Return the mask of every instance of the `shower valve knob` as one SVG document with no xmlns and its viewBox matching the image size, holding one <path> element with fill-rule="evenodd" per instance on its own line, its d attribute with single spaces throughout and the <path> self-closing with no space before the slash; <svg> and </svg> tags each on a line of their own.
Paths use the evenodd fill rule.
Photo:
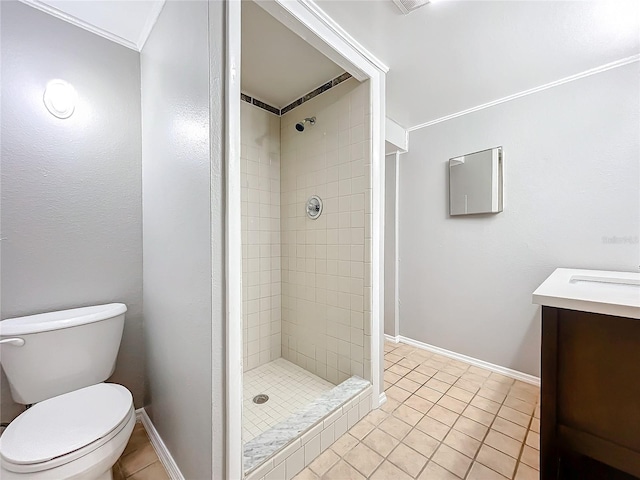
<svg viewBox="0 0 640 480">
<path fill-rule="evenodd" d="M 317 219 L 321 215 L 323 206 L 322 201 L 317 195 L 313 195 L 307 200 L 306 209 L 307 216 L 313 220 Z"/>
</svg>

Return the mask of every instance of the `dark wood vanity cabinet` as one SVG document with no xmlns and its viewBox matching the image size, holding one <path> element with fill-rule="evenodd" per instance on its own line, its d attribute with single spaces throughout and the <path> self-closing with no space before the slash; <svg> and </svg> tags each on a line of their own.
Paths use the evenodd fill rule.
<svg viewBox="0 0 640 480">
<path fill-rule="evenodd" d="M 593 477 L 605 480 L 623 478 L 640 478 L 640 320 L 543 306 L 542 311 L 541 429 L 540 470 L 542 480 L 565 478 L 586 478 L 587 474 L 574 473 L 584 467 L 586 472 L 601 469 Z"/>
</svg>

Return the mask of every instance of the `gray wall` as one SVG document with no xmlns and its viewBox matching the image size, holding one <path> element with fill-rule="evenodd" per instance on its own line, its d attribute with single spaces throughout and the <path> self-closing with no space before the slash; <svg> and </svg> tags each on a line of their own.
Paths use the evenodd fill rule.
<svg viewBox="0 0 640 480">
<path fill-rule="evenodd" d="M 635 63 L 412 132 L 409 153 L 403 156 L 400 166 L 400 262 L 401 335 L 530 374 L 539 375 L 540 309 L 531 303 L 531 293 L 557 266 L 628 271 L 638 271 L 640 251 L 637 241 L 640 229 L 639 112 L 639 64 Z M 499 145 L 504 146 L 504 213 L 454 218 L 448 217 L 447 160 L 456 156 Z M 606 243 L 602 237 L 631 237 L 632 243 Z"/>
<path fill-rule="evenodd" d="M 123 384 L 133 392 L 137 407 L 142 406 L 144 386 L 144 362 L 142 322 L 142 273 L 140 67 L 137 53 L 18 2 L 3 0 L 1 29 L 2 105 L 1 125 L 2 135 L 2 309 L 2 318 L 80 306 L 122 301 L 129 307 L 116 371 L 111 380 Z M 55 78 L 64 79 L 74 86 L 78 94 L 77 110 L 68 120 L 56 119 L 46 109 L 41 99 L 47 82 Z M 13 403 L 3 374 L 2 393 L 2 421 L 9 421 L 23 409 Z"/>
<path fill-rule="evenodd" d="M 390 155 L 386 155 L 384 160 L 385 164 L 385 221 L 384 244 L 384 254 L 385 258 L 384 273 L 385 282 L 384 287 L 384 333 L 396 337 L 398 334 L 396 316 L 396 216 L 395 207 L 396 209 L 396 153 Z"/>
<path fill-rule="evenodd" d="M 227 337 L 226 322 L 225 259 L 224 255 L 225 235 L 225 184 L 224 175 L 225 153 L 223 137 L 225 121 L 225 60 L 225 48 L 226 2 L 210 0 L 209 5 L 210 116 L 211 196 L 212 308 L 212 335 L 210 348 L 212 364 L 212 381 L 211 404 L 212 418 L 209 426 L 212 433 L 212 478 L 226 478 L 226 446 L 225 442 L 226 428 L 226 344 Z"/>
<path fill-rule="evenodd" d="M 223 30 L 221 23 L 224 5 L 197 1 L 168 1 L 165 6 L 141 54 L 142 87 L 143 197 L 145 337 L 147 357 L 147 409 L 157 429 L 185 477 L 191 479 L 222 478 L 224 449 L 222 443 L 223 379 L 224 331 L 222 327 L 222 231 L 221 146 L 222 118 L 221 107 Z M 211 109 L 209 80 L 210 72 L 212 76 Z M 211 21 L 211 41 L 208 35 Z"/>
</svg>

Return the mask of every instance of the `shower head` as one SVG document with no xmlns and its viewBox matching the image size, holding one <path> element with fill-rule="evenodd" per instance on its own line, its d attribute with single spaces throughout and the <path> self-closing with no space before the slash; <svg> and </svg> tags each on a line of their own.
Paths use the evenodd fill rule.
<svg viewBox="0 0 640 480">
<path fill-rule="evenodd" d="M 309 117 L 304 119 L 303 121 L 296 123 L 295 127 L 297 131 L 301 132 L 305 130 L 305 125 L 308 121 L 311 125 L 314 125 L 316 121 L 316 117 L 315 116 L 313 117 Z"/>
</svg>

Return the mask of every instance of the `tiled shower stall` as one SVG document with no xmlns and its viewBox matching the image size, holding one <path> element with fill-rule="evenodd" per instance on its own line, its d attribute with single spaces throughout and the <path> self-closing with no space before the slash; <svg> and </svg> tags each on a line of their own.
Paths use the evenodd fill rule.
<svg viewBox="0 0 640 480">
<path fill-rule="evenodd" d="M 256 464 L 247 464 L 247 449 L 255 452 L 261 440 L 303 411 L 318 402 L 338 402 L 340 391 L 336 386 L 355 376 L 359 378 L 344 384 L 363 388 L 371 378 L 371 213 L 370 124 L 368 83 L 350 79 L 338 83 L 281 115 L 247 102 L 241 102 L 241 137 L 244 371 L 244 398 L 243 441 L 245 445 L 245 468 L 252 469 Z M 314 221 L 306 215 L 305 204 L 312 194 L 323 200 L 322 214 Z M 314 125 L 307 124 L 303 132 L 296 131 L 295 124 L 307 117 L 317 117 Z M 265 405 L 255 405 L 252 400 L 260 392 L 271 396 Z M 366 397 L 358 412 L 370 404 L 370 387 Z"/>
<path fill-rule="evenodd" d="M 365 287 L 370 287 L 370 280 L 365 281 L 365 271 L 370 271 L 365 252 L 365 238 L 370 244 L 370 229 L 364 227 L 371 217 L 365 209 L 369 185 L 369 145 L 368 86 L 352 79 L 335 87 L 283 116 L 281 120 L 281 142 L 282 304 L 282 356 L 296 364 L 335 384 L 355 375 L 370 379 L 369 367 L 365 370 L 365 361 L 370 359 L 369 352 L 365 352 L 365 337 L 371 333 L 365 326 Z M 311 195 L 318 195 L 324 202 L 323 214 L 316 220 L 308 219 L 304 205 Z M 302 118 L 317 116 L 316 124 L 299 133 L 294 126 Z"/>
<path fill-rule="evenodd" d="M 243 265 L 243 333 L 244 351 L 243 360 L 245 371 L 279 358 L 281 354 L 281 278 L 280 147 L 280 118 L 264 110 L 242 102 L 241 119 L 241 208 L 242 249 Z"/>
</svg>

